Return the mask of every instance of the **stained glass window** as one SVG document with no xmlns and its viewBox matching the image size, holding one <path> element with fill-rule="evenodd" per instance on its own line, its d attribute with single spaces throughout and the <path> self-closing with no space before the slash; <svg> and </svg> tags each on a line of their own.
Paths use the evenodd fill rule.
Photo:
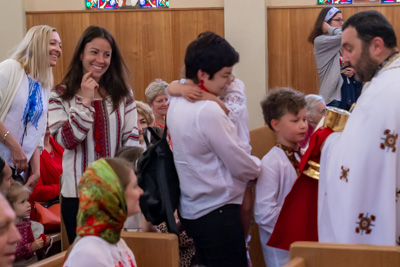
<svg viewBox="0 0 400 267">
<path fill-rule="evenodd" d="M 169 0 L 85 0 L 86 8 L 89 9 L 107 9 L 128 8 L 169 8 Z"/>
<path fill-rule="evenodd" d="M 325 5 L 342 4 L 352 4 L 353 0 L 318 0 L 318 4 L 321 5 Z"/>
</svg>

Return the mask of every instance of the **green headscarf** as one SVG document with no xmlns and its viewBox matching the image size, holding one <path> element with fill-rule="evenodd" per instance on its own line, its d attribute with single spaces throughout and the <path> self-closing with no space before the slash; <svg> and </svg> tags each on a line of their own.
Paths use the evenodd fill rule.
<svg viewBox="0 0 400 267">
<path fill-rule="evenodd" d="M 83 175 L 78 186 L 79 194 L 79 209 L 77 217 L 77 236 L 98 236 L 110 243 L 117 243 L 120 238 L 120 234 L 127 216 L 127 207 L 124 190 L 119 178 L 107 162 L 103 159 L 99 159 L 91 164 L 86 170 Z"/>
</svg>

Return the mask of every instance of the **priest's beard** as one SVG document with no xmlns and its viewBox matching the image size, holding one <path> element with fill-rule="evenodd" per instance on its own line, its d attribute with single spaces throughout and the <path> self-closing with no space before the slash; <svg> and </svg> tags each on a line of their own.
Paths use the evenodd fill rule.
<svg viewBox="0 0 400 267">
<path fill-rule="evenodd" d="M 371 58 L 369 51 L 369 44 L 364 44 L 363 42 L 362 48 L 362 52 L 360 57 L 358 61 L 352 66 L 355 70 L 356 71 L 355 75 L 355 79 L 358 81 L 363 82 L 367 82 L 371 81 L 371 80 L 375 74 L 380 63 Z"/>
</svg>

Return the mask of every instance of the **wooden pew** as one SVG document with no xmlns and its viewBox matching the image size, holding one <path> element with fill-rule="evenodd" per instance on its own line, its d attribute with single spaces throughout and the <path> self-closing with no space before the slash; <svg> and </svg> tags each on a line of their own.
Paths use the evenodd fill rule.
<svg viewBox="0 0 400 267">
<path fill-rule="evenodd" d="M 314 242 L 295 242 L 291 245 L 290 252 L 290 262 L 284 267 L 318 267 L 322 266 L 327 267 L 359 267 L 388 266 L 400 266 L 400 246 L 381 246 L 375 245 L 353 244 L 322 243 Z"/>
<path fill-rule="evenodd" d="M 31 265 L 28 266 L 31 267 L 62 267 L 64 262 L 66 251 L 59 253 L 43 260 L 37 262 Z"/>
<path fill-rule="evenodd" d="M 261 159 L 276 143 L 276 134 L 266 125 L 250 131 L 250 144 L 252 147 L 252 155 L 253 155 Z M 264 267 L 265 265 L 259 235 L 258 225 L 253 220 L 250 229 L 251 240 L 249 243 L 249 251 L 251 260 L 253 266 L 258 267 Z M 255 190 L 253 190 L 253 198 L 255 195 Z M 254 204 L 254 198 L 253 201 Z"/>
<path fill-rule="evenodd" d="M 138 266 L 144 266 L 142 267 L 150 266 L 179 267 L 179 254 L 178 239 L 175 234 L 154 233 L 146 232 L 129 232 L 123 231 L 121 236 L 125 241 L 128 246 L 133 252 Z"/>
<path fill-rule="evenodd" d="M 178 239 L 176 235 L 172 234 L 135 232 L 127 232 L 123 231 L 121 234 L 121 239 L 122 237 L 133 252 L 138 266 L 144 266 L 142 267 L 150 266 L 179 267 L 179 256 Z M 63 267 L 66 250 L 51 257 L 30 265 L 30 267 Z"/>
</svg>

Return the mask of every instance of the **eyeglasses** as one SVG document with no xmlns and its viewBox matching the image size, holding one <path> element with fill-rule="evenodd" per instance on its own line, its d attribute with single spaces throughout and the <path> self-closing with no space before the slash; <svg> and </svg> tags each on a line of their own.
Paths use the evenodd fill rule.
<svg viewBox="0 0 400 267">
<path fill-rule="evenodd" d="M 342 19 L 332 19 L 332 21 L 336 21 L 340 23 L 344 23 L 344 20 Z"/>
</svg>

